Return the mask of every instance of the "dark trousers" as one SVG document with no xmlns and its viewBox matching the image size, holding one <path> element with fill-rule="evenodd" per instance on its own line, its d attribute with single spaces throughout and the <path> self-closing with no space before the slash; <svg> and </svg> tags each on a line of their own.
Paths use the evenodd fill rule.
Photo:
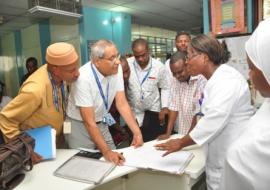
<svg viewBox="0 0 270 190">
<path fill-rule="evenodd" d="M 159 112 L 147 111 L 149 110 L 145 111 L 144 119 L 143 120 L 143 126 L 142 124 L 141 129 L 140 127 L 144 142 L 147 142 L 155 139 L 160 135 L 166 132 L 166 127 L 165 126 L 161 126 L 159 120 Z"/>
</svg>

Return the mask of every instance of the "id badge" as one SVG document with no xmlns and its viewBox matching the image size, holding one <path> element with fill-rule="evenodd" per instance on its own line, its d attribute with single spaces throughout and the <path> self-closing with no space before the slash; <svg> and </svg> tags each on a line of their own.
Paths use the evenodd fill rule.
<svg viewBox="0 0 270 190">
<path fill-rule="evenodd" d="M 70 134 L 71 132 L 71 122 L 69 121 L 64 121 L 63 128 L 63 133 L 66 134 Z"/>
<path fill-rule="evenodd" d="M 116 122 L 110 113 L 108 113 L 104 115 L 103 119 L 103 123 L 105 123 L 109 126 L 111 126 L 115 124 Z"/>
</svg>

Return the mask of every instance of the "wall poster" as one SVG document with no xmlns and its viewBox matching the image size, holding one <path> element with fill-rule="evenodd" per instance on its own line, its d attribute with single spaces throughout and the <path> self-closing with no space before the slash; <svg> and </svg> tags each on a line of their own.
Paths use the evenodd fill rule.
<svg viewBox="0 0 270 190">
<path fill-rule="evenodd" d="M 212 0 L 210 1 L 211 11 L 211 24 L 212 32 L 214 36 L 220 35 L 224 35 L 238 33 L 246 33 L 247 29 L 245 23 L 245 0 Z"/>
</svg>

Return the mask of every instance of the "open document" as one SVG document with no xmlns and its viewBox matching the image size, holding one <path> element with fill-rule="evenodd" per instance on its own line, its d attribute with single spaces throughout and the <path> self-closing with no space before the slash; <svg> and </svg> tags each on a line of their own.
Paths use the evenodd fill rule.
<svg viewBox="0 0 270 190">
<path fill-rule="evenodd" d="M 72 180 L 79 181 L 87 183 L 93 183 L 97 184 L 101 183 L 104 178 L 114 169 L 116 165 L 113 163 L 99 160 L 82 156 L 76 155 L 74 155 L 57 169 L 54 173 L 54 175 L 60 177 Z"/>
<path fill-rule="evenodd" d="M 126 160 L 123 165 L 140 168 L 157 170 L 175 174 L 181 174 L 185 171 L 184 170 L 193 157 L 193 153 L 186 151 L 180 151 L 173 153 L 170 154 L 164 157 L 161 156 L 166 152 L 164 151 L 156 150 L 155 147 L 151 146 L 147 146 L 143 146 L 135 149 L 132 147 L 122 149 L 123 154 Z"/>
</svg>

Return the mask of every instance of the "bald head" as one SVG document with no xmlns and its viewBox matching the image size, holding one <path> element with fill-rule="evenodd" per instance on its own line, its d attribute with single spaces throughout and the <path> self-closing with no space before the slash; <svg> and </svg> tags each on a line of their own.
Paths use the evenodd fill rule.
<svg viewBox="0 0 270 190">
<path fill-rule="evenodd" d="M 132 44 L 132 49 L 134 49 L 138 47 L 139 46 L 141 46 L 148 50 L 149 46 L 148 48 L 148 42 L 144 39 L 140 38 L 135 40 L 134 40 Z"/>
</svg>

